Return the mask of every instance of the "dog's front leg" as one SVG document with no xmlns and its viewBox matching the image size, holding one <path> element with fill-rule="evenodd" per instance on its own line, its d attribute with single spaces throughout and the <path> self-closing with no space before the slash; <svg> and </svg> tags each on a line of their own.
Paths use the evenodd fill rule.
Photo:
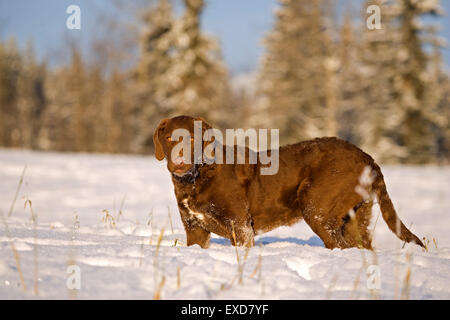
<svg viewBox="0 0 450 320">
<path fill-rule="evenodd" d="M 210 235 L 211 233 L 200 226 L 198 224 L 189 214 L 183 207 L 179 207 L 182 221 L 185 229 L 186 234 L 187 246 L 190 246 L 196 244 L 203 248 L 208 248 L 210 244 Z"/>
<path fill-rule="evenodd" d="M 190 246 L 196 244 L 205 249 L 209 247 L 210 243 L 210 232 L 200 227 L 188 227 L 190 228 L 185 228 L 186 232 L 187 242 L 187 246 Z"/>
<path fill-rule="evenodd" d="M 233 221 L 231 228 L 231 235 L 230 240 L 232 245 L 236 246 L 236 245 L 240 246 L 245 245 L 245 246 L 250 248 L 254 246 L 254 231 L 251 224 L 251 221 L 247 221 L 243 223 L 234 223 Z"/>
</svg>

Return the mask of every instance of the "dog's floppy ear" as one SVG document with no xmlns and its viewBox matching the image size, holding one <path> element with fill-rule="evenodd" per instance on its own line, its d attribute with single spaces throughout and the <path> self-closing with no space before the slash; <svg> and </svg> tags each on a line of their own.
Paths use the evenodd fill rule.
<svg viewBox="0 0 450 320">
<path fill-rule="evenodd" d="M 156 159 L 160 161 L 164 159 L 165 157 L 162 147 L 162 146 L 159 140 L 159 135 L 166 125 L 168 121 L 168 119 L 164 119 L 160 121 L 160 122 L 154 133 L 153 139 L 155 147 L 155 155 Z"/>
</svg>

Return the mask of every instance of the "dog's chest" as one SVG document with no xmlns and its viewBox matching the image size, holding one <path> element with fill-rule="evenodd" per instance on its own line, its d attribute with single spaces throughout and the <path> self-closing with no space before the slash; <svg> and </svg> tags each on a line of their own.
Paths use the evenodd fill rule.
<svg viewBox="0 0 450 320">
<path fill-rule="evenodd" d="M 204 226 L 208 225 L 217 219 L 217 215 L 218 211 L 214 202 L 210 202 L 203 204 L 196 201 L 189 197 L 187 197 L 182 199 L 181 204 L 182 207 L 187 214 L 187 218 L 192 223 L 196 223 Z"/>
<path fill-rule="evenodd" d="M 205 219 L 205 213 L 198 210 L 195 205 L 193 205 L 192 201 L 188 201 L 191 200 L 188 198 L 186 198 L 182 200 L 182 204 L 184 208 L 185 209 L 186 209 L 188 214 L 190 218 L 196 219 L 202 221 L 206 220 Z"/>
</svg>

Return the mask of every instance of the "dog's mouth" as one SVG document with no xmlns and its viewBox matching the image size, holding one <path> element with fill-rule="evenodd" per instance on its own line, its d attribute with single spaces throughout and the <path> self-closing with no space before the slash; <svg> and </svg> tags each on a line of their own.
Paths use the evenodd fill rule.
<svg viewBox="0 0 450 320">
<path fill-rule="evenodd" d="M 188 173 L 188 171 L 191 169 L 187 170 L 181 169 L 177 169 L 173 171 L 173 174 L 177 176 L 181 177 Z"/>
<path fill-rule="evenodd" d="M 177 168 L 171 172 L 178 177 L 182 177 L 186 175 L 192 175 L 195 169 L 194 165 L 189 168 Z"/>
<path fill-rule="evenodd" d="M 172 172 L 173 177 L 178 181 L 182 183 L 193 183 L 198 176 L 199 175 L 198 166 L 199 165 L 194 165 L 190 167 L 189 168 L 189 169 L 178 168 L 173 171 Z"/>
</svg>

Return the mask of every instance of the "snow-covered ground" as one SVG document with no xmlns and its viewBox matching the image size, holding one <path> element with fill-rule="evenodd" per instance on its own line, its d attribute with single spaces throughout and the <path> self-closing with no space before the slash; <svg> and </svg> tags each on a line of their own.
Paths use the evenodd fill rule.
<svg viewBox="0 0 450 320">
<path fill-rule="evenodd" d="M 359 249 L 339 250 L 328 250 L 303 221 L 292 227 L 283 227 L 257 237 L 257 245 L 246 254 L 245 249 L 239 247 L 240 267 L 237 262 L 236 250 L 224 239 L 213 236 L 211 248 L 204 250 L 197 246 L 185 247 L 185 236 L 176 205 L 171 182 L 164 162 L 158 162 L 152 157 L 45 153 L 0 149 L 0 211 L 5 219 L 0 222 L 0 299 L 34 298 L 37 279 L 38 298 L 123 299 L 153 299 L 158 290 L 162 299 L 367 299 L 375 298 L 450 299 L 450 167 L 382 167 L 388 188 L 401 219 L 420 237 L 426 237 L 429 242 L 429 252 L 423 252 L 417 245 L 404 245 L 388 229 L 381 217 L 377 222 L 374 241 L 376 249 L 374 253 Z M 25 164 L 27 170 L 11 216 L 7 218 Z M 35 228 L 31 219 L 30 206 L 23 207 L 28 199 L 39 220 Z M 378 272 L 369 265 L 379 266 L 380 290 L 370 290 L 376 282 Z M 82 284 L 79 290 L 68 290 L 69 285 Z M 19 273 L 23 274 L 26 291 L 21 286 Z M 115 227 L 111 218 L 103 220 L 107 214 L 114 217 Z M 158 239 L 164 227 L 163 237 L 158 245 Z M 12 244 L 16 250 L 19 263 L 15 258 Z M 379 211 L 374 210 L 375 219 Z"/>
</svg>

